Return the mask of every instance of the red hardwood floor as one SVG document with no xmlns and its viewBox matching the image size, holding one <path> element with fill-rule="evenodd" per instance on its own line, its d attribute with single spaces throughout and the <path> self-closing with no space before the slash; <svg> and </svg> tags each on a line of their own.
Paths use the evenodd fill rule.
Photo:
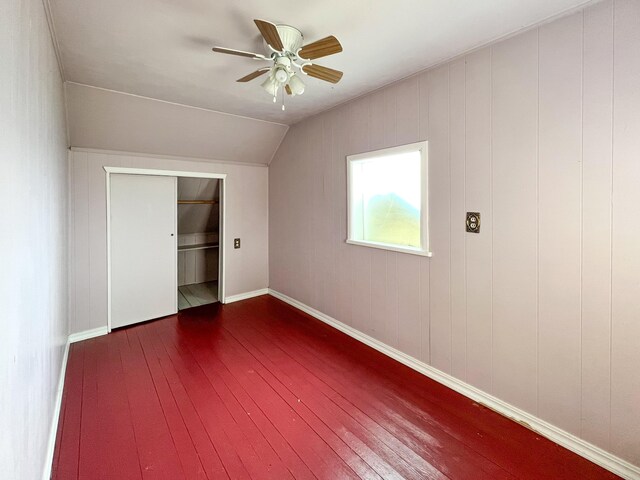
<svg viewBox="0 0 640 480">
<path fill-rule="evenodd" d="M 617 477 L 582 458 L 271 297 L 265 296 L 224 306 L 217 304 L 191 309 L 174 316 L 125 329 L 71 346 L 53 468 L 54 479 L 306 479 L 379 478 L 440 479 L 609 479 Z"/>
</svg>

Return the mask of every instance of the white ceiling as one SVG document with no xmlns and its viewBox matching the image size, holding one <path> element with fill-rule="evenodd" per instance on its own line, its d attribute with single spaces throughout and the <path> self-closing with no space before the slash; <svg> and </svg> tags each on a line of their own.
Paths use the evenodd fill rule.
<svg viewBox="0 0 640 480">
<path fill-rule="evenodd" d="M 280 0 L 50 0 L 54 24 L 66 80 L 218 111 L 289 124 L 416 72 L 466 51 L 591 2 L 583 0 L 341 0 L 304 1 Z M 284 113 L 259 86 L 259 79 L 246 84 L 235 83 L 236 79 L 258 68 L 262 63 L 251 59 L 211 53 L 211 47 L 217 45 L 262 53 L 261 39 L 253 22 L 254 17 L 292 25 L 303 31 L 306 44 L 333 33 L 341 42 L 345 51 L 335 56 L 319 59 L 317 63 L 345 71 L 344 79 L 335 86 L 310 77 L 306 78 L 307 90 L 302 96 L 288 99 L 288 108 Z"/>
</svg>

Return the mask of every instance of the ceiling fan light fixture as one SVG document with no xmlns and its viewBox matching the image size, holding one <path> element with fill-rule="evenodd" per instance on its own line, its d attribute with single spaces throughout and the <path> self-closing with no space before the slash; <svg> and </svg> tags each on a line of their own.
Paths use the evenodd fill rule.
<svg viewBox="0 0 640 480">
<path fill-rule="evenodd" d="M 305 85 L 302 81 L 297 75 L 294 74 L 290 76 L 289 82 L 289 86 L 293 95 L 299 95 L 303 94 L 305 89 Z"/>
<path fill-rule="evenodd" d="M 272 75 L 269 75 L 265 81 L 261 84 L 261 87 L 268 93 L 272 96 L 275 97 L 277 94 L 280 83 L 277 82 Z"/>
<path fill-rule="evenodd" d="M 281 84 L 282 84 L 286 83 L 289 79 L 289 75 L 286 70 L 287 69 L 281 68 L 276 68 L 274 73 L 273 76 L 275 80 L 276 81 Z"/>
</svg>

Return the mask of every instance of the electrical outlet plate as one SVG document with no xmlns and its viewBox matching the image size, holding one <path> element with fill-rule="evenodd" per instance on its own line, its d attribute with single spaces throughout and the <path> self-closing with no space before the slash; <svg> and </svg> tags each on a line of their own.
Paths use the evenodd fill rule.
<svg viewBox="0 0 640 480">
<path fill-rule="evenodd" d="M 241 241 L 240 238 L 235 238 L 234 241 L 234 249 L 239 249 L 241 245 Z"/>
<path fill-rule="evenodd" d="M 473 233 L 480 233 L 480 212 L 466 212 L 466 232 Z"/>
</svg>

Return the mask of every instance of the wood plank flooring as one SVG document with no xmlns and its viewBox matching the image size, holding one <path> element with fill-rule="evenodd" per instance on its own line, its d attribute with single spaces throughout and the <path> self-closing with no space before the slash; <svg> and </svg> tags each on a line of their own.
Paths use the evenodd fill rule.
<svg viewBox="0 0 640 480">
<path fill-rule="evenodd" d="M 178 309 L 183 310 L 189 308 L 208 304 L 218 302 L 218 282 L 215 281 L 196 284 L 184 285 L 178 287 Z"/>
<path fill-rule="evenodd" d="M 174 316 L 116 331 L 111 334 L 71 345 L 53 469 L 53 479 L 359 479 L 610 479 L 618 477 L 517 424 L 481 406 L 270 296 L 264 296 L 227 305 L 213 304 L 189 309 Z"/>
</svg>

